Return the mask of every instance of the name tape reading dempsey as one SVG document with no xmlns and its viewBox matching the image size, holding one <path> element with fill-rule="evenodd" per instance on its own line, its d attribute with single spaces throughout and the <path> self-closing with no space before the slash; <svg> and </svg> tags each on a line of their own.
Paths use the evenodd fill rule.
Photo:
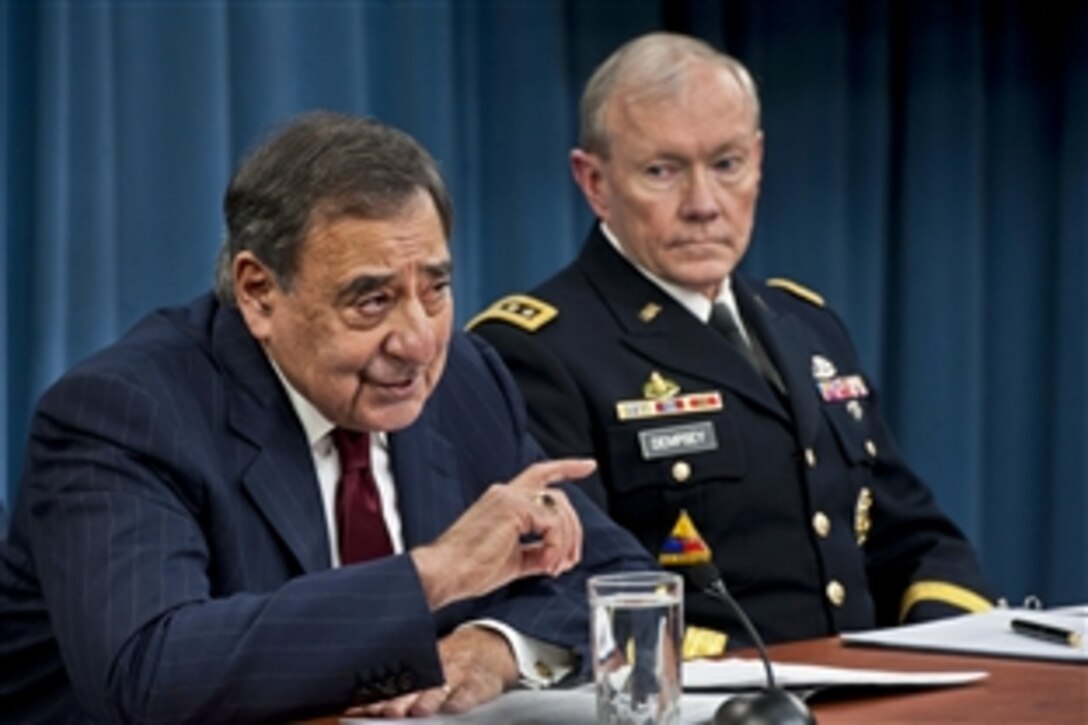
<svg viewBox="0 0 1088 725">
<path fill-rule="evenodd" d="M 643 459 L 648 460 L 682 454 L 687 454 L 715 450 L 719 448 L 713 423 L 709 421 L 696 423 L 671 426 L 640 431 L 638 436 Z"/>
</svg>

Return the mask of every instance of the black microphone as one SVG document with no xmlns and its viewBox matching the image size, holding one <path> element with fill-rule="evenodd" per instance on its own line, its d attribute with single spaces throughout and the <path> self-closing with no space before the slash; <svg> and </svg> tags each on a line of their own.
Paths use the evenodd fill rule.
<svg viewBox="0 0 1088 725">
<path fill-rule="evenodd" d="M 758 692 L 732 696 L 718 708 L 712 721 L 713 725 L 813 725 L 816 721 L 804 702 L 794 694 L 776 686 L 771 662 L 762 639 L 744 611 L 728 591 L 720 574 L 714 565 L 706 560 L 682 567 L 690 582 L 700 591 L 727 605 L 740 621 L 748 635 L 755 644 L 765 671 L 766 687 Z"/>
</svg>

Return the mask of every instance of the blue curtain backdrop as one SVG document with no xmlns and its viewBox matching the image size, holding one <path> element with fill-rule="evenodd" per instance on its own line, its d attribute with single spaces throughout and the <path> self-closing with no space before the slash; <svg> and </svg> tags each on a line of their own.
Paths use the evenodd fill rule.
<svg viewBox="0 0 1088 725">
<path fill-rule="evenodd" d="M 629 36 L 659 28 L 690 32 L 736 54 L 752 68 L 762 88 L 767 154 L 757 233 L 746 266 L 753 275 L 789 275 L 821 291 L 849 323 L 908 457 L 980 549 L 989 576 L 1011 601 L 1036 593 L 1052 604 L 1088 600 L 1085 260 L 1088 222 L 1088 15 L 1084 1 L 804 0 L 697 2 L 470 2 L 77 2 L 4 2 L 0 23 L 1 216 L 4 230 L 0 445 L 0 499 L 9 509 L 16 495 L 29 413 L 38 394 L 73 362 L 106 343 L 152 307 L 183 301 L 207 288 L 221 235 L 220 196 L 234 163 L 271 124 L 304 109 L 321 107 L 376 115 L 415 134 L 440 160 L 459 207 L 453 244 L 459 322 L 495 297 L 540 281 L 575 255 L 590 217 L 566 170 L 580 90 L 592 67 Z"/>
</svg>

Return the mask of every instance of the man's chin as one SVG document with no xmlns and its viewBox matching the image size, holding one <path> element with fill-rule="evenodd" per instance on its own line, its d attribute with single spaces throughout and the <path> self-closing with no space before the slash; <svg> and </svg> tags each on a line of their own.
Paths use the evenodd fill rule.
<svg viewBox="0 0 1088 725">
<path fill-rule="evenodd" d="M 718 264 L 711 267 L 694 270 L 689 274 L 678 274 L 672 281 L 683 288 L 700 293 L 705 293 L 711 290 L 716 291 L 721 284 L 733 271 L 733 265 Z"/>
<path fill-rule="evenodd" d="M 372 432 L 394 432 L 409 427 L 418 419 L 422 412 L 426 398 L 424 395 L 418 399 L 379 403 L 368 406 L 368 410 L 358 416 L 362 423 L 362 427 Z"/>
</svg>

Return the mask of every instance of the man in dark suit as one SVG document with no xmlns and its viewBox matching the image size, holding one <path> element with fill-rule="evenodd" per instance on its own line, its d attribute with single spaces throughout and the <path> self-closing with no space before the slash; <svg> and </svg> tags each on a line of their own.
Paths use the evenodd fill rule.
<svg viewBox="0 0 1088 725">
<path fill-rule="evenodd" d="M 217 293 L 146 317 L 115 344 L 72 369 L 42 397 L 33 421 L 24 480 L 0 563 L 0 716 L 18 721 L 269 721 L 356 708 L 367 714 L 400 716 L 466 710 L 521 680 L 547 685 L 578 666 L 588 638 L 584 580 L 591 572 L 654 567 L 637 542 L 562 480 L 582 478 L 594 469 L 589 460 L 542 461 L 542 452 L 526 432 L 522 401 L 498 358 L 482 341 L 451 332 L 450 200 L 432 159 L 410 137 L 373 121 L 319 112 L 297 120 L 256 150 L 235 174 L 225 199 L 229 235 L 218 268 Z"/>
<path fill-rule="evenodd" d="M 971 547 L 904 462 L 883 420 L 872 381 L 861 370 L 853 345 L 839 319 L 816 294 L 783 279 L 756 283 L 736 271 L 750 240 L 760 180 L 763 144 L 756 87 L 742 64 L 694 39 L 655 33 L 625 45 L 596 70 L 582 98 L 581 147 L 571 154 L 574 177 L 599 219 L 576 261 L 530 293 L 501 299 L 469 325 L 499 350 L 527 399 L 532 431 L 550 455 L 595 455 L 601 467 L 587 484 L 601 503 L 667 565 L 686 565 L 708 555 L 768 641 L 790 640 L 988 608 L 987 588 Z M 685 619 L 746 641 L 733 618 L 706 596 L 690 594 Z"/>
</svg>

